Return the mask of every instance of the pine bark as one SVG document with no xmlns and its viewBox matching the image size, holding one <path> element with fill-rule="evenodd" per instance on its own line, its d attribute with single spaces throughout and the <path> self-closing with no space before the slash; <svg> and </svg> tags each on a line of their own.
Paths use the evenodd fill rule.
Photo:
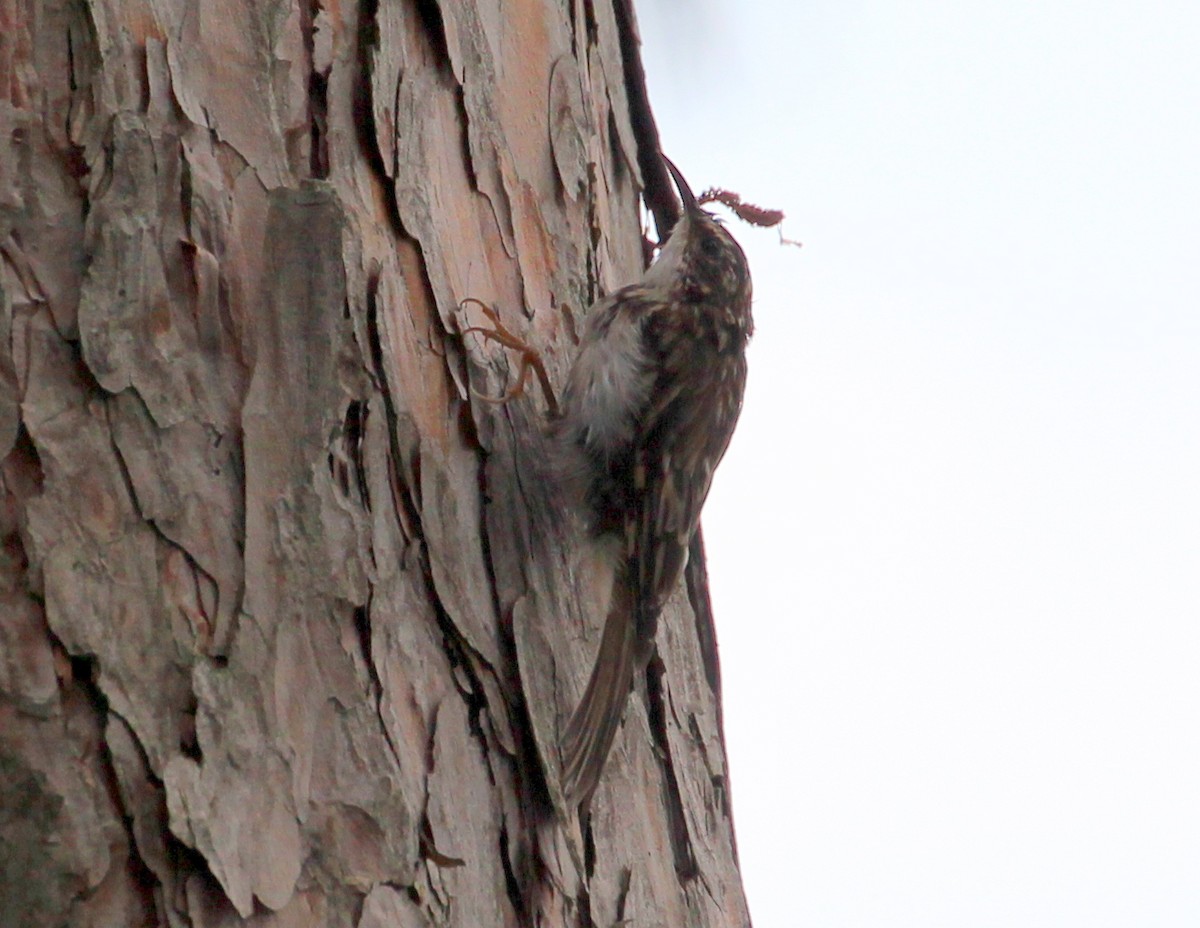
<svg viewBox="0 0 1200 928">
<path fill-rule="evenodd" d="M 483 322 L 477 299 L 541 352 L 559 385 L 584 311 L 598 296 L 635 278 L 645 263 L 639 197 L 667 222 L 673 200 L 659 166 L 628 0 L 528 0 L 514 5 L 418 0 L 291 4 L 268 0 L 0 0 L 0 640 L 0 909 L 11 926 L 563 926 L 748 924 L 735 855 L 720 718 L 717 665 L 700 546 L 659 628 L 659 654 L 639 684 L 589 816 L 566 815 L 556 785 L 558 735 L 585 682 L 600 631 L 586 567 L 543 494 L 538 445 L 544 406 L 533 390 L 505 405 L 481 399 L 512 386 L 515 356 L 463 329 Z"/>
</svg>

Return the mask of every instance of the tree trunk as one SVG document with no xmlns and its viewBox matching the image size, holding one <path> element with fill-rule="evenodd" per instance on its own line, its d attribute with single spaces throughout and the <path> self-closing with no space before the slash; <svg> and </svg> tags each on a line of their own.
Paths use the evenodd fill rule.
<svg viewBox="0 0 1200 928">
<path fill-rule="evenodd" d="M 667 222 L 674 201 L 659 167 L 628 0 L 494 5 L 413 0 L 290 5 L 269 0 L 0 0 L 0 428 L 4 545 L 0 565 L 0 908 L 5 926 L 132 926 L 747 925 L 728 806 L 715 651 L 698 542 L 687 580 L 660 622 L 659 655 L 639 683 L 589 816 L 567 815 L 557 785 L 559 732 L 583 687 L 600 633 L 586 568 L 543 497 L 537 449 L 543 405 L 533 388 L 504 406 L 478 396 L 503 393 L 518 374 L 510 352 L 463 330 L 484 320 L 476 299 L 496 307 L 504 324 L 542 350 L 554 384 L 561 384 L 582 315 L 597 296 L 636 277 L 644 264 L 639 195 Z"/>
</svg>

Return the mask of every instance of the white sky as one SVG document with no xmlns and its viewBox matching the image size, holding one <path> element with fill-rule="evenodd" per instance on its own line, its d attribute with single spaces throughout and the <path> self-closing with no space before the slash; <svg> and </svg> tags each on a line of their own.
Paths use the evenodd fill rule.
<svg viewBox="0 0 1200 928">
<path fill-rule="evenodd" d="M 756 928 L 1200 926 L 1200 3 L 1048 0 L 681 2 L 640 0 L 644 55 L 664 146 L 697 189 L 716 184 L 789 214 L 785 233 L 804 242 L 800 251 L 731 220 L 754 266 L 757 328 L 745 413 L 705 512 L 706 537 L 720 635 L 733 794 L 743 871 Z"/>
</svg>

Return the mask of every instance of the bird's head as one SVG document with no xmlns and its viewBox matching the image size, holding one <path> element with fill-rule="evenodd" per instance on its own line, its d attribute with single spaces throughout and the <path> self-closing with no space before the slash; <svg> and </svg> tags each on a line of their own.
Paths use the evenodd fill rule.
<svg viewBox="0 0 1200 928">
<path fill-rule="evenodd" d="M 682 215 L 646 276 L 646 283 L 667 287 L 675 300 L 692 303 L 706 303 L 738 314 L 745 313 L 748 322 L 751 287 L 749 267 L 743 250 L 718 218 L 701 206 L 683 175 L 670 160 L 662 156 L 679 192 L 682 203 Z"/>
</svg>

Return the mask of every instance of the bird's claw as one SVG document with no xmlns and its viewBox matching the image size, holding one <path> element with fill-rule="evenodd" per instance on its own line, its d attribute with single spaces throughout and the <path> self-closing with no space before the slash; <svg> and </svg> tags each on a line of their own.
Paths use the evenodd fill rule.
<svg viewBox="0 0 1200 928">
<path fill-rule="evenodd" d="M 536 376 L 545 398 L 551 415 L 557 415 L 558 407 L 545 367 L 539 352 L 518 336 L 513 333 L 504 325 L 495 309 L 477 298 L 469 297 L 462 300 L 459 305 L 460 310 L 471 304 L 478 306 L 491 325 L 485 326 L 471 326 L 460 331 L 463 336 L 473 333 L 496 342 L 509 349 L 518 353 L 518 370 L 516 383 L 499 397 L 490 396 L 472 388 L 472 393 L 483 401 L 496 404 L 503 404 L 524 394 L 531 369 Z"/>
</svg>

